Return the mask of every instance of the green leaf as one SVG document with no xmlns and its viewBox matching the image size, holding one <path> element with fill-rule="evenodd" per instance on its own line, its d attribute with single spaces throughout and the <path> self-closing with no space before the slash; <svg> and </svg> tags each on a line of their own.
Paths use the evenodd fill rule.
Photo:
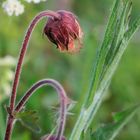
<svg viewBox="0 0 140 140">
<path fill-rule="evenodd" d="M 140 17 L 138 18 L 136 18 L 132 23 L 129 28 L 127 32 L 126 31 L 124 38 L 125 36 L 125 40 L 126 42 L 130 40 L 135 32 L 139 29 L 140 25 Z"/>
<path fill-rule="evenodd" d="M 123 5 L 121 0 L 116 0 L 113 7 L 112 12 L 110 16 L 110 18 L 107 26 L 106 31 L 103 42 L 101 46 L 97 52 L 96 58 L 95 60 L 95 64 L 94 62 L 92 72 L 91 74 L 92 76 L 88 92 L 87 96 L 88 94 L 85 104 L 85 106 L 87 106 L 92 102 L 94 94 L 96 90 L 100 79 L 101 73 L 105 60 L 106 56 L 108 51 L 111 46 L 112 40 L 113 39 L 112 36 L 114 36 L 114 32 L 116 27 L 116 25 L 118 21 L 118 17 L 120 17 L 120 11 L 122 11 Z"/>
<path fill-rule="evenodd" d="M 39 133 L 40 132 L 40 128 L 38 124 L 39 116 L 38 118 L 37 111 L 33 110 L 26 110 L 24 111 L 20 111 L 22 112 L 15 113 L 15 118 L 24 126 L 28 128 L 34 132 Z"/>
<path fill-rule="evenodd" d="M 130 26 L 129 24 L 130 16 L 132 8 L 132 4 L 131 0 L 126 0 L 126 2 L 122 2 L 122 0 L 116 0 L 110 17 L 106 31 L 103 42 L 100 48 L 97 52 L 95 62 L 93 66 L 89 88 L 87 94 L 88 95 L 82 108 L 78 119 L 72 132 L 72 135 L 70 136 L 70 140 L 79 140 L 83 131 L 84 131 L 85 134 L 92 123 L 92 122 L 96 114 L 100 107 L 107 90 L 110 84 L 112 77 L 115 72 L 123 54 L 129 42 L 133 35 L 140 26 L 140 18 L 136 19 Z"/>
<path fill-rule="evenodd" d="M 115 72 L 123 54 L 129 42 L 133 35 L 140 26 L 140 18 L 137 18 L 130 26 L 129 24 L 130 16 L 132 8 L 132 4 L 131 0 L 128 0 L 124 3 L 122 3 L 122 0 L 115 0 L 115 2 L 108 24 L 103 42 L 100 48 L 97 53 L 94 65 L 93 66 L 89 88 L 87 94 L 87 98 L 86 98 L 77 121 L 70 137 L 70 140 L 79 140 L 83 131 L 84 131 L 85 134 L 86 132 L 90 126 L 96 114 L 100 107 L 107 90 L 111 82 L 112 77 Z"/>
<path fill-rule="evenodd" d="M 112 42 L 111 46 L 108 52 L 106 57 L 104 66 L 103 70 L 102 74 L 103 72 L 102 76 L 102 78 L 108 67 L 109 67 L 117 53 L 120 46 L 120 43 L 122 40 L 126 31 L 128 30 L 129 26 L 129 20 L 128 20 L 130 16 L 132 8 L 132 2 L 129 0 L 125 3 L 127 4 L 123 7 L 125 8 L 123 9 L 121 14 L 116 25 L 116 27 Z"/>
<path fill-rule="evenodd" d="M 91 136 L 92 138 L 92 140 L 112 140 L 117 136 L 120 131 L 124 126 L 125 125 L 131 120 L 129 119 L 133 119 L 131 118 L 136 114 L 138 109 L 139 109 L 140 105 L 136 105 L 132 107 L 130 107 L 130 108 L 126 110 L 115 114 L 114 117 L 115 121 L 113 123 L 107 124 L 98 128 Z"/>
<path fill-rule="evenodd" d="M 89 127 L 95 115 L 101 104 L 103 98 L 108 88 L 111 81 L 111 79 L 117 67 L 121 57 L 124 51 L 119 49 L 121 45 L 120 42 L 123 38 L 126 31 L 126 29 L 125 25 L 126 25 L 125 21 L 128 16 L 129 15 L 132 8 L 132 4 L 130 0 L 128 0 L 123 6 L 123 10 L 122 8 L 120 13 L 120 10 L 117 18 L 116 25 L 117 26 L 115 30 L 114 36 L 112 38 L 112 43 L 110 49 L 106 49 L 107 53 L 107 56 L 105 56 L 106 58 L 104 62 L 104 66 L 102 69 L 102 71 L 100 71 L 102 75 L 101 76 L 103 77 L 99 77 L 100 83 L 99 83 L 97 88 L 95 92 L 94 98 L 92 100 L 91 104 L 88 109 L 88 117 L 87 122 L 85 126 L 85 131 Z M 124 47 L 123 45 L 122 47 Z M 116 51 L 117 49 L 117 53 Z M 109 59 L 108 57 L 109 55 Z M 108 66 L 105 66 L 106 65 Z"/>
<path fill-rule="evenodd" d="M 107 90 L 110 84 L 112 77 L 115 72 L 123 54 L 127 46 L 129 41 L 130 41 L 130 39 L 136 30 L 139 28 L 140 24 L 140 19 L 138 19 L 131 25 L 130 25 L 129 29 L 126 31 L 120 43 L 118 44 L 119 46 L 112 61 L 109 65 L 99 85 L 98 89 L 97 89 L 93 99 L 92 103 L 88 109 L 89 110 L 88 113 L 89 119 L 87 119 L 87 122 L 85 126 L 85 130 L 87 130 L 87 129 L 90 125 L 93 120 L 94 117 L 101 104 L 105 94 L 106 94 L 106 90 Z M 132 5 L 130 1 L 129 0 L 127 4 L 126 2 L 125 8 L 127 12 L 128 11 L 130 15 L 131 5 Z M 132 34 L 131 35 L 126 32 L 130 32 L 130 30 Z M 127 18 L 128 16 L 128 14 L 124 14 L 126 15 Z"/>
<path fill-rule="evenodd" d="M 82 139 L 79 140 L 92 140 L 92 137 L 91 136 L 93 131 L 91 130 L 93 129 L 88 129 L 86 133 L 83 132 L 82 135 Z"/>
</svg>

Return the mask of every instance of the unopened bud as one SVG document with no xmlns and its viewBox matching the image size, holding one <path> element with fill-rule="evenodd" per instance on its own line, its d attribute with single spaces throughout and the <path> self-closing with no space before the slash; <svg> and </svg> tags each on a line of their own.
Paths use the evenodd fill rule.
<svg viewBox="0 0 140 140">
<path fill-rule="evenodd" d="M 63 10 L 61 10 L 56 12 L 60 17 L 61 18 L 49 17 L 45 27 L 44 28 L 44 33 L 46 34 L 50 41 L 57 45 L 57 47 L 60 51 L 77 52 L 81 47 L 81 39 L 83 34 L 80 26 L 77 20 L 75 15 L 73 13 Z M 76 48 L 75 43 L 76 39 L 78 41 L 78 45 Z"/>
</svg>

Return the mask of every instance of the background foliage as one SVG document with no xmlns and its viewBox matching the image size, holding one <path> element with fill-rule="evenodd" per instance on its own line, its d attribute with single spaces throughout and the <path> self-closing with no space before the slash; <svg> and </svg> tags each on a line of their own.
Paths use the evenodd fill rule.
<svg viewBox="0 0 140 140">
<path fill-rule="evenodd" d="M 87 88 L 87 84 L 89 80 L 90 72 L 92 66 L 91 64 L 95 57 L 96 48 L 101 44 L 106 24 L 112 3 L 112 0 L 80 0 L 80 2 L 75 0 L 67 1 L 69 0 L 49 0 L 46 2 L 41 3 L 38 5 L 25 3 L 25 12 L 21 16 L 15 17 L 9 17 L 4 13 L 2 8 L 0 8 L 0 32 L 0 59 L 2 59 L 9 55 L 17 59 L 18 53 L 24 36 L 25 30 L 33 17 L 37 13 L 43 10 L 49 9 L 52 10 L 65 9 L 73 11 L 78 17 L 84 32 L 84 44 L 81 52 L 75 55 L 71 55 L 63 53 L 60 53 L 56 50 L 54 45 L 49 42 L 45 36 L 42 36 L 43 27 L 46 21 L 44 20 L 38 25 L 33 34 L 25 61 L 18 91 L 18 98 L 36 81 L 46 77 L 53 78 L 59 81 L 65 88 L 69 97 L 78 102 L 76 108 L 73 112 L 79 111 L 80 104 L 85 96 L 85 92 Z M 129 45 L 113 78 L 111 85 L 109 89 L 109 93 L 100 109 L 94 122 L 94 127 L 97 127 L 99 123 L 108 122 L 112 120 L 112 113 L 122 110 L 122 108 L 126 108 L 132 104 L 139 102 L 140 96 L 139 92 L 140 90 L 140 62 L 139 64 L 140 56 L 139 39 L 140 31 L 138 31 Z M 14 140 L 28 140 L 32 139 L 37 140 L 43 135 L 50 132 L 55 125 L 57 111 L 52 110 L 52 106 L 57 106 L 58 104 L 57 97 L 52 89 L 47 87 L 44 87 L 33 96 L 27 105 L 27 108 L 39 110 L 40 118 L 40 125 L 42 129 L 41 135 L 33 133 L 26 128 L 17 123 L 13 135 Z M 122 131 L 117 139 L 122 140 L 137 140 L 140 136 L 139 129 L 140 131 L 140 118 L 137 114 L 134 119 Z M 8 98 L 3 97 L 3 93 L 0 93 L 1 114 L 0 115 L 0 132 L 4 132 L 4 124 L 6 120 L 4 105 L 8 103 Z M 68 137 L 73 127 L 77 114 L 76 112 L 74 115 L 68 117 L 67 121 L 66 132 L 65 132 Z M 133 0 L 133 6 L 132 17 L 134 18 L 140 14 L 140 0 Z M 6 83 L 1 80 L 6 78 L 2 71 L 6 69 L 14 70 L 14 67 L 10 65 L 7 67 L 0 65 L 0 88 Z"/>
</svg>

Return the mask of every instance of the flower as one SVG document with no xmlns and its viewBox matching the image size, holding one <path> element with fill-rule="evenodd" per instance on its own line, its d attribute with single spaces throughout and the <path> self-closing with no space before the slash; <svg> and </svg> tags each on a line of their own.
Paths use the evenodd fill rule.
<svg viewBox="0 0 140 140">
<path fill-rule="evenodd" d="M 36 3 L 36 4 L 41 2 L 42 1 L 47 1 L 45 0 L 24 0 L 29 3 L 33 2 Z"/>
<path fill-rule="evenodd" d="M 2 7 L 3 7 L 5 12 L 7 12 L 8 15 L 11 16 L 15 14 L 17 16 L 23 13 L 24 11 L 24 5 L 21 4 L 20 1 L 16 0 L 5 0 L 7 1 L 3 2 Z"/>
<path fill-rule="evenodd" d="M 8 55 L 8 56 L 3 57 L 5 58 L 0 58 L 0 67 L 3 66 L 8 67 L 15 66 L 16 62 L 15 58 L 13 58 L 13 57 Z"/>
<path fill-rule="evenodd" d="M 53 17 L 49 17 L 47 22 L 44 28 L 44 34 L 48 37 L 50 41 L 57 45 L 57 47 L 60 51 L 77 52 L 81 47 L 81 39 L 83 34 L 80 26 L 77 20 L 75 15 L 72 13 L 64 10 L 60 10 L 56 12 L 60 17 L 60 18 Z M 75 40 L 79 41 L 78 42 L 78 47 L 75 47 Z"/>
<path fill-rule="evenodd" d="M 0 102 L 4 100 L 5 99 L 10 96 L 11 88 L 11 83 L 14 77 L 14 73 L 12 69 L 14 65 L 15 67 L 16 63 L 16 59 L 11 56 L 7 56 L 3 58 L 0 58 L 0 76 L 1 74 L 0 83 L 1 83 L 0 90 L 1 95 L 0 96 Z"/>
</svg>

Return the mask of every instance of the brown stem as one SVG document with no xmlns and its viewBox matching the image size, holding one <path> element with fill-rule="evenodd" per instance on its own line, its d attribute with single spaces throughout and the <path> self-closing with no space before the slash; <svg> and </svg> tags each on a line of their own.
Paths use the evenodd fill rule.
<svg viewBox="0 0 140 140">
<path fill-rule="evenodd" d="M 19 81 L 22 65 L 23 61 L 27 48 L 29 40 L 31 36 L 31 34 L 33 30 L 34 29 L 36 24 L 44 17 L 51 16 L 55 18 L 60 18 L 58 14 L 56 12 L 50 11 L 44 11 L 40 13 L 32 20 L 32 21 L 28 29 L 23 42 L 19 57 L 16 69 L 15 74 L 12 90 L 12 92 L 10 100 L 10 109 L 11 113 L 13 113 L 15 104 L 16 96 L 17 89 Z M 3 140 L 10 140 L 10 138 L 13 126 L 13 121 L 10 121 L 15 119 L 10 117 L 12 116 L 9 116 L 7 120 L 7 126 L 5 135 L 5 139 Z"/>
</svg>

